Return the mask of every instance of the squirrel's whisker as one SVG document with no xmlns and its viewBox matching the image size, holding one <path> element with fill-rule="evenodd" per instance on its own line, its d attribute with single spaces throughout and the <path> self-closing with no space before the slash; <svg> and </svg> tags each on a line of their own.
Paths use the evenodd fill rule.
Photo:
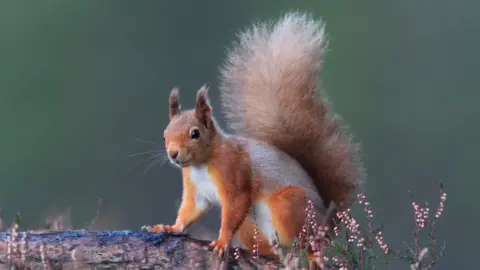
<svg viewBox="0 0 480 270">
<path fill-rule="evenodd" d="M 140 139 L 136 139 L 135 141 L 138 142 L 151 144 L 155 145 L 160 144 L 152 141 L 150 141 Z"/>
<path fill-rule="evenodd" d="M 158 157 L 154 159 L 147 167 L 144 171 L 145 174 L 149 169 L 163 161 L 165 159 L 161 156 L 156 156 Z"/>
<path fill-rule="evenodd" d="M 156 149 L 154 150 L 147 151 L 136 153 L 130 154 L 129 157 L 132 157 L 142 155 L 148 154 L 157 153 L 161 151 L 160 149 Z"/>
<path fill-rule="evenodd" d="M 167 158 L 166 155 L 166 153 L 161 151 L 152 151 L 154 152 L 146 153 L 144 154 L 152 154 L 152 155 L 146 158 L 145 158 L 133 166 L 134 167 L 129 170 L 130 173 L 132 171 L 141 165 L 149 161 L 152 161 L 152 163 L 156 160 L 154 159 L 160 158 L 164 159 Z"/>
</svg>

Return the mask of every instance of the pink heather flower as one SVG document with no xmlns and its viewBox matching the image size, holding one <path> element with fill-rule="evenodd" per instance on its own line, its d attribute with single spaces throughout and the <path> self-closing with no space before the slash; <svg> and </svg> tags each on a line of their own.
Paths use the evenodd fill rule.
<svg viewBox="0 0 480 270">
<path fill-rule="evenodd" d="M 435 217 L 437 219 L 441 216 L 444 210 L 444 204 L 446 200 L 447 194 L 447 193 L 442 190 L 441 193 L 440 202 L 436 212 Z"/>
<path fill-rule="evenodd" d="M 385 254 L 388 254 L 389 250 L 389 249 L 388 245 L 384 242 L 383 236 L 381 231 L 379 231 L 376 235 L 376 237 L 375 237 L 380 247 L 381 247 Z"/>
</svg>

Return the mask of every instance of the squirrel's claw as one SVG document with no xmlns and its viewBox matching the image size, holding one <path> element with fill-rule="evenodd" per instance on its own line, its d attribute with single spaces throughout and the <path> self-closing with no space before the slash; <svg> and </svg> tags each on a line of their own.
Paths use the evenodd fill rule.
<svg viewBox="0 0 480 270">
<path fill-rule="evenodd" d="M 226 252 L 228 247 L 228 243 L 225 241 L 218 239 L 218 240 L 211 242 L 209 245 L 210 248 L 213 248 L 212 253 L 213 254 L 218 254 L 221 258 Z"/>
<path fill-rule="evenodd" d="M 145 225 L 141 227 L 141 230 L 144 230 L 148 232 L 158 232 L 155 228 L 155 226 L 149 225 Z"/>
<path fill-rule="evenodd" d="M 179 230 L 173 225 L 174 226 L 169 225 L 157 224 L 152 226 L 150 225 L 145 225 L 140 228 L 149 232 L 159 233 L 157 232 L 179 232 Z"/>
</svg>

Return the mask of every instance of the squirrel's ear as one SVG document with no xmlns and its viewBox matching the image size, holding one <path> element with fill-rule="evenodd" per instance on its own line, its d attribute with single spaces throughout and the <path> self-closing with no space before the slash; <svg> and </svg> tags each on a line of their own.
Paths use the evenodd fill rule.
<svg viewBox="0 0 480 270">
<path fill-rule="evenodd" d="M 196 102 L 195 111 L 195 115 L 207 128 L 211 128 L 213 123 L 211 117 L 211 111 L 212 111 L 209 103 L 208 92 L 208 88 L 205 84 L 197 91 Z"/>
<path fill-rule="evenodd" d="M 169 98 L 169 115 L 171 120 L 174 116 L 175 116 L 180 113 L 180 109 L 181 107 L 179 97 L 179 89 L 176 87 L 171 90 Z"/>
</svg>

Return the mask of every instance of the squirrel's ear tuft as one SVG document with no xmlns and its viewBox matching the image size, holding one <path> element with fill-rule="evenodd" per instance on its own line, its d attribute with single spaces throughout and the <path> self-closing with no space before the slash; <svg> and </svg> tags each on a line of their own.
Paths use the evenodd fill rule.
<svg viewBox="0 0 480 270">
<path fill-rule="evenodd" d="M 169 98 L 169 115 L 171 120 L 174 116 L 175 116 L 180 113 L 181 105 L 180 106 L 179 93 L 179 89 L 176 87 L 171 90 Z"/>
<path fill-rule="evenodd" d="M 207 128 L 211 128 L 213 123 L 211 118 L 212 114 L 211 112 L 212 110 L 209 103 L 208 92 L 208 88 L 205 84 L 197 91 L 196 102 L 195 111 L 195 115 Z"/>
</svg>

